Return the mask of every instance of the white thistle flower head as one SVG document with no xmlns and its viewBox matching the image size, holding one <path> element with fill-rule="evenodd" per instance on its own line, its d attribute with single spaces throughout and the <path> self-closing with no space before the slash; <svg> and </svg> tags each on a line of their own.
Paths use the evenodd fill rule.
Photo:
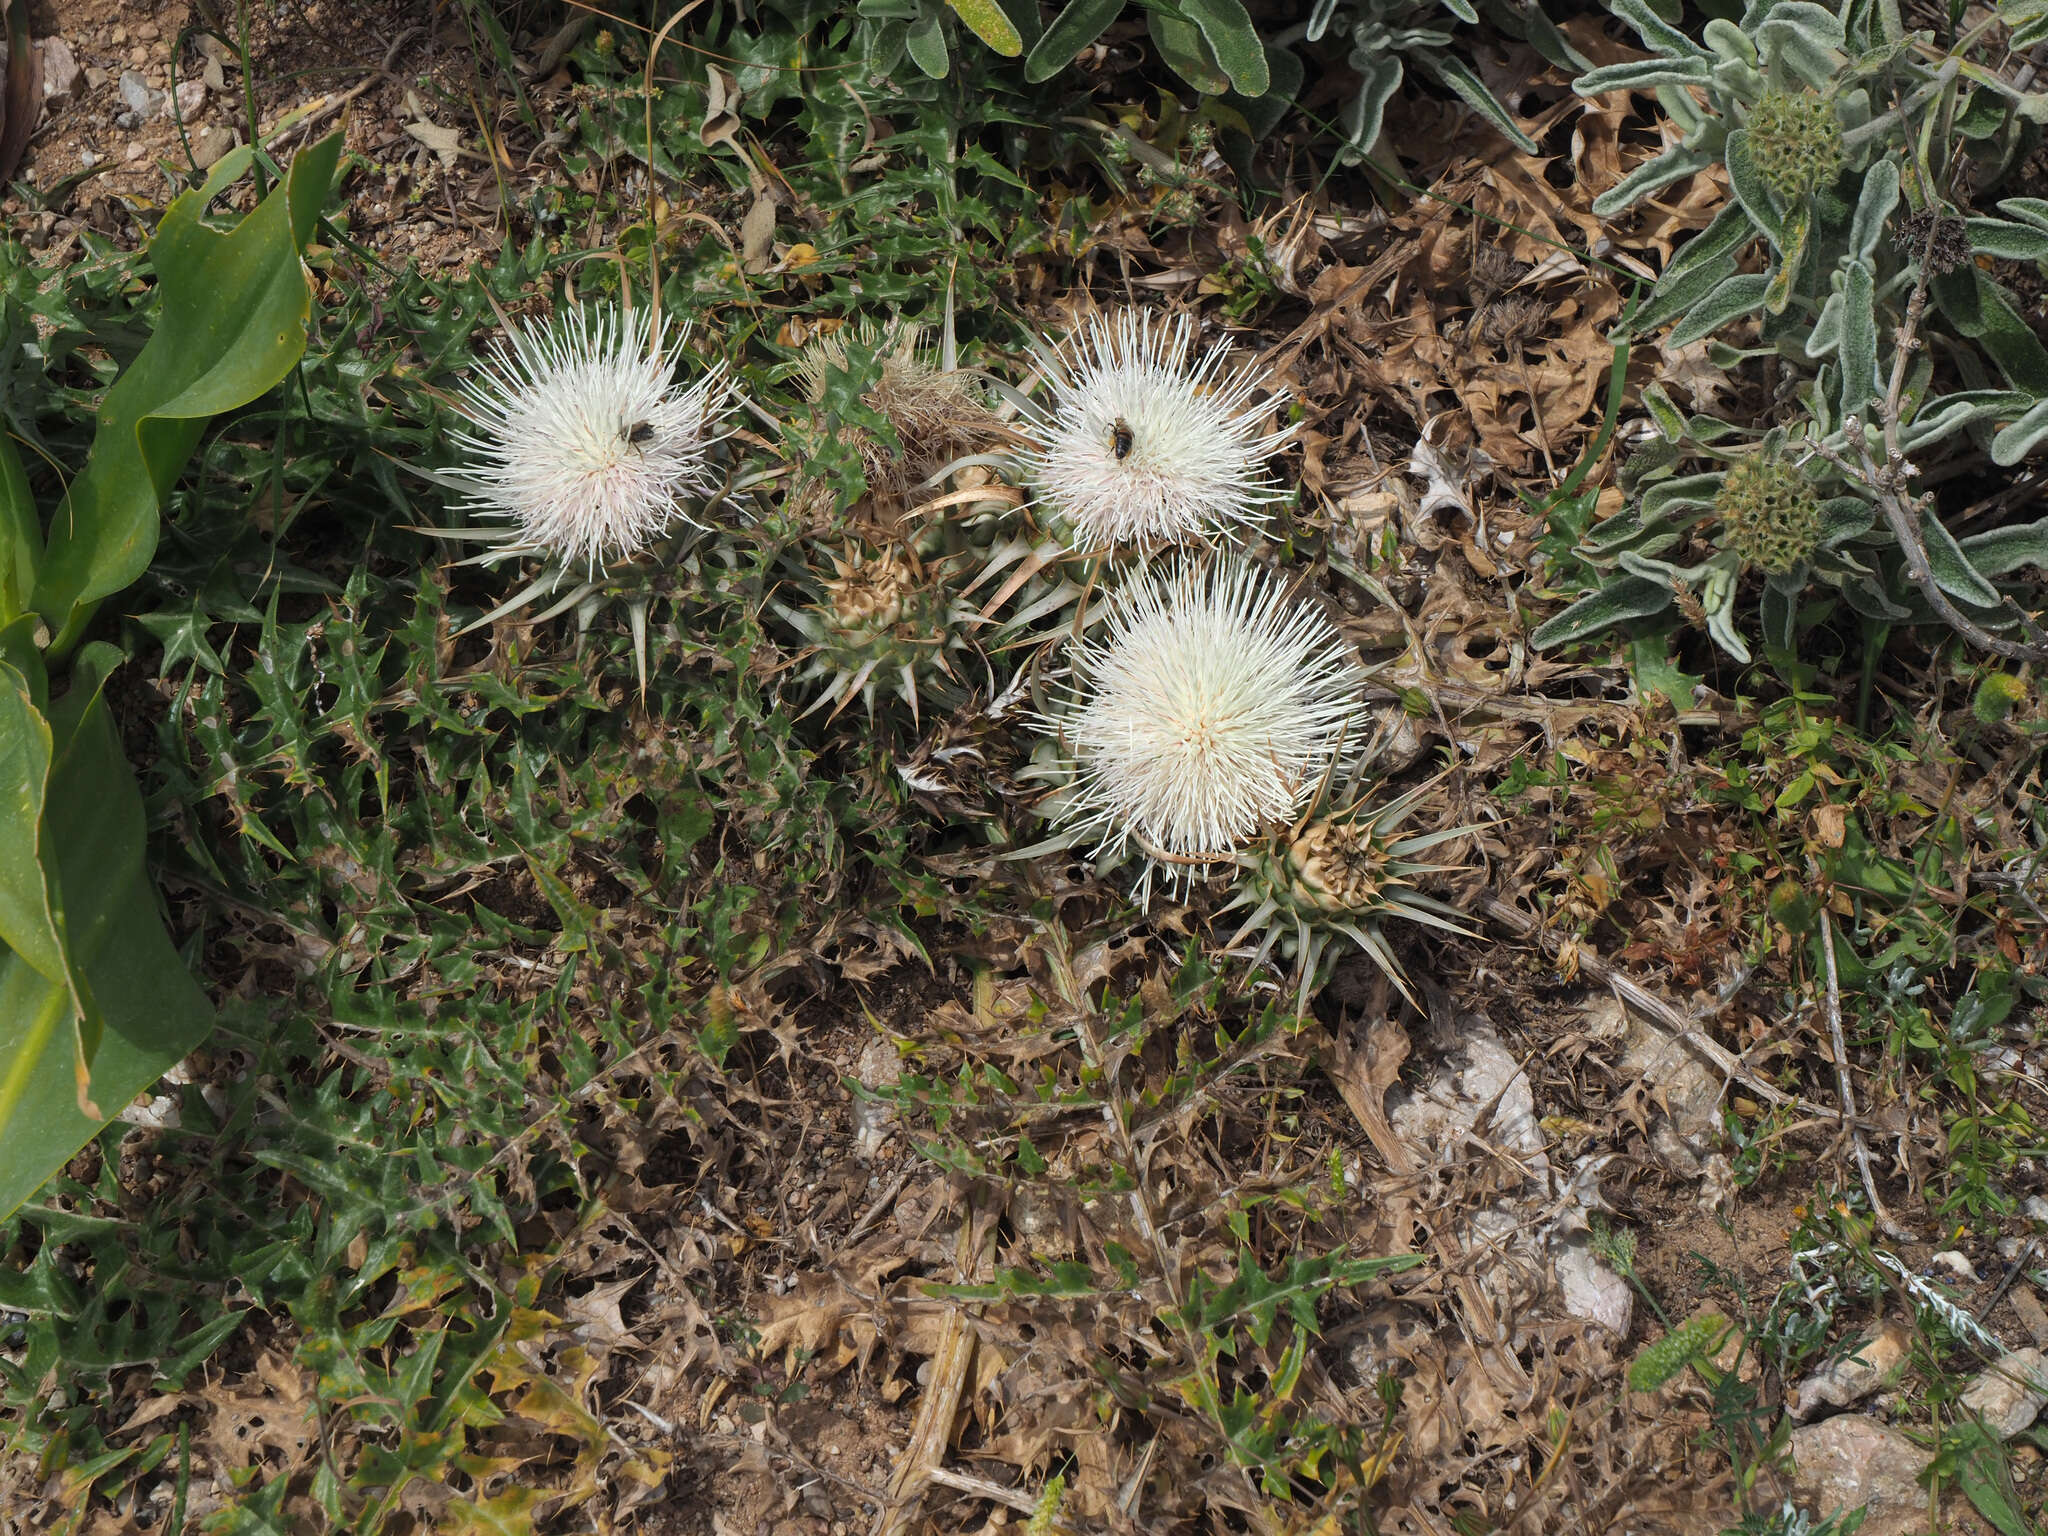
<svg viewBox="0 0 2048 1536">
<path fill-rule="evenodd" d="M 631 560 L 680 521 L 699 526 L 682 505 L 714 484 L 707 455 L 731 391 L 722 363 L 687 389 L 674 382 L 683 336 L 666 349 L 644 314 L 609 306 L 597 311 L 571 310 L 533 331 L 514 326 L 464 388 L 463 404 L 473 429 L 450 434 L 473 461 L 453 474 L 471 493 L 463 507 L 516 525 L 514 551 L 543 554 L 593 573 L 612 562 Z"/>
<path fill-rule="evenodd" d="M 1036 424 L 1036 442 L 1024 455 L 1025 474 L 1060 521 L 1071 546 L 1090 549 L 1125 543 L 1208 543 L 1217 534 L 1264 523 L 1263 506 L 1284 493 L 1265 473 L 1265 461 L 1291 438 L 1292 425 L 1267 434 L 1252 399 L 1263 380 L 1250 371 L 1225 372 L 1227 344 L 1220 342 L 1194 361 L 1192 317 L 1163 321 L 1148 312 L 1125 311 L 1114 317 L 1097 316 L 1053 355 L 1052 397 Z"/>
<path fill-rule="evenodd" d="M 1153 861 L 1181 867 L 1224 859 L 1261 830 L 1291 821 L 1356 754 L 1347 730 L 1361 706 L 1364 671 L 1354 648 L 1316 606 L 1291 596 L 1280 577 L 1237 556 L 1204 561 L 1183 557 L 1141 575 L 1112 599 L 1099 636 L 1081 643 L 1072 662 L 1072 695 L 1039 722 L 1057 735 L 1072 777 L 1060 816 L 1113 855 L 1133 843 Z"/>
</svg>

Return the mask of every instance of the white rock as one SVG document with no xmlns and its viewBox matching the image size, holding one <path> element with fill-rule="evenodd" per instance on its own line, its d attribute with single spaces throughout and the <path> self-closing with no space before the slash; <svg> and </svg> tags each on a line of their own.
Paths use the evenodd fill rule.
<svg viewBox="0 0 2048 1536">
<path fill-rule="evenodd" d="M 1565 1313 L 1596 1324 L 1607 1330 L 1617 1341 L 1627 1336 L 1632 1318 L 1632 1293 L 1625 1279 L 1593 1255 L 1587 1247 L 1562 1247 L 1554 1260 Z"/>
<path fill-rule="evenodd" d="M 2001 1440 L 2009 1439 L 2031 1426 L 2048 1402 L 2048 1359 L 2039 1348 L 2029 1347 L 2007 1355 L 1973 1379 L 1960 1398 L 1961 1408 L 1980 1417 Z"/>
<path fill-rule="evenodd" d="M 180 81 L 175 90 L 175 101 L 178 112 L 184 120 L 190 121 L 203 109 L 207 98 L 207 88 L 204 81 L 195 79 Z"/>
<path fill-rule="evenodd" d="M 1904 1358 L 1910 1343 L 1910 1332 L 1897 1322 L 1888 1320 L 1874 1333 L 1857 1340 L 1848 1353 L 1833 1360 L 1797 1387 L 1790 1410 L 1795 1421 L 1811 1418 L 1822 1406 L 1847 1407 L 1880 1388 Z"/>
<path fill-rule="evenodd" d="M 1927 1493 L 1916 1481 L 1930 1456 L 1903 1433 L 1857 1414 L 1846 1414 L 1794 1430 L 1790 1446 L 1795 1463 L 1794 1500 L 1817 1521 L 1863 1508 L 1867 1513 L 1858 1536 L 1922 1536 L 1927 1527 Z"/>
<path fill-rule="evenodd" d="M 1945 1270 L 1957 1279 L 1973 1283 L 1979 1282 L 1979 1277 L 1970 1260 L 1958 1250 L 1948 1250 L 1935 1253 L 1930 1260 L 1931 1265 Z"/>
<path fill-rule="evenodd" d="M 72 101 L 85 74 L 68 45 L 62 37 L 52 36 L 44 39 L 37 45 L 41 54 L 44 100 L 53 112 Z"/>
<path fill-rule="evenodd" d="M 893 1129 L 897 1118 L 895 1106 L 857 1093 L 852 1104 L 855 1155 L 865 1162 L 874 1161 Z M 892 1086 L 901 1079 L 901 1058 L 891 1041 L 877 1035 L 864 1047 L 857 1066 L 857 1079 L 863 1089 L 877 1090 Z"/>
<path fill-rule="evenodd" d="M 162 93 L 151 90 L 143 75 L 134 68 L 123 72 L 119 79 L 118 90 L 124 105 L 141 119 L 147 120 L 164 100 Z"/>
</svg>

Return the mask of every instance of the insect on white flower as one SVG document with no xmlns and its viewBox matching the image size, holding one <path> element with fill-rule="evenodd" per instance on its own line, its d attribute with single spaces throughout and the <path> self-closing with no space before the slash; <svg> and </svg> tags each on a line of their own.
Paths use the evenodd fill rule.
<svg viewBox="0 0 2048 1536">
<path fill-rule="evenodd" d="M 473 459 L 451 477 L 471 493 L 464 508 L 515 524 L 515 542 L 506 553 L 540 553 L 593 574 L 613 561 L 630 561 L 679 521 L 698 526 L 682 504 L 714 484 L 706 454 L 731 391 L 722 363 L 687 389 L 674 382 L 683 337 L 666 349 L 644 314 L 609 307 L 570 310 L 533 331 L 514 326 L 464 388 L 463 405 L 473 427 L 450 435 Z"/>
<path fill-rule="evenodd" d="M 1295 816 L 1346 757 L 1347 727 L 1360 707 L 1364 672 L 1354 649 L 1316 606 L 1293 597 L 1276 574 L 1233 555 L 1204 562 L 1185 556 L 1141 575 L 1112 599 L 1100 636 L 1081 643 L 1073 657 L 1071 695 L 1039 721 L 1057 736 L 1072 776 L 1060 818 L 1113 854 L 1134 843 L 1152 860 L 1180 867 L 1228 859 L 1247 838 Z"/>
<path fill-rule="evenodd" d="M 1036 443 L 1023 455 L 1026 476 L 1065 525 L 1062 532 L 1075 549 L 1163 541 L 1204 543 L 1238 525 L 1256 526 L 1264 521 L 1262 506 L 1284 494 L 1265 474 L 1265 461 L 1291 438 L 1292 425 L 1267 434 L 1252 400 L 1263 380 L 1251 371 L 1225 372 L 1228 345 L 1220 342 L 1194 361 L 1192 317 L 1161 320 L 1148 312 L 1126 311 L 1112 318 L 1098 315 L 1050 358 L 1052 397 L 1035 424 Z"/>
</svg>

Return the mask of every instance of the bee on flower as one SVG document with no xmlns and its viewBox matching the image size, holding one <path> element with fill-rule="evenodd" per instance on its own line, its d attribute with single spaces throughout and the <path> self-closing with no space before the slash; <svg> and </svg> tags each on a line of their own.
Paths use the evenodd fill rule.
<svg viewBox="0 0 2048 1536">
<path fill-rule="evenodd" d="M 468 493 L 461 508 L 506 526 L 489 558 L 538 554 L 560 569 L 594 578 L 611 565 L 634 561 L 680 524 L 700 527 L 687 508 L 717 484 L 709 456 L 733 390 L 721 364 L 687 387 L 676 380 L 684 336 L 664 346 L 658 322 L 627 308 L 570 309 L 535 329 L 514 325 L 462 391 L 462 405 L 471 425 L 451 435 L 469 461 L 446 475 L 446 482 Z"/>
<path fill-rule="evenodd" d="M 1267 412 L 1254 402 L 1265 381 L 1255 372 L 1227 368 L 1228 344 L 1220 342 L 1196 357 L 1193 318 L 1185 313 L 1170 320 L 1127 310 L 1113 317 L 1099 315 L 1046 357 L 1051 394 L 1030 424 L 1021 467 L 1067 546 L 1082 552 L 1129 544 L 1208 543 L 1263 524 L 1265 507 L 1285 494 L 1266 473 L 1266 461 L 1292 439 L 1293 427 L 1266 430 Z"/>
</svg>

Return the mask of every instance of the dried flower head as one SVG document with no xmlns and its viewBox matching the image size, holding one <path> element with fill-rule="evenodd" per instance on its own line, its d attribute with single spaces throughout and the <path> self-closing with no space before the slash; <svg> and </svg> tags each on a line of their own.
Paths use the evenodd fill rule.
<svg viewBox="0 0 2048 1536">
<path fill-rule="evenodd" d="M 1751 108 L 1746 122 L 1749 154 L 1758 173 L 1770 190 L 1789 203 L 1803 198 L 1834 179 L 1844 163 L 1844 135 L 1834 104 L 1819 93 L 1806 90 L 1796 94 L 1768 89 Z"/>
<path fill-rule="evenodd" d="M 1721 521 L 1721 543 L 1748 565 L 1774 575 L 1790 571 L 1812 557 L 1822 534 L 1822 507 L 1810 484 L 1791 461 L 1778 454 L 1760 453 L 1736 462 L 1726 473 L 1714 504 Z"/>
<path fill-rule="evenodd" d="M 473 428 L 451 434 L 473 461 L 452 475 L 471 492 L 466 508 L 516 525 L 515 551 L 538 553 L 589 572 L 637 556 L 679 521 L 693 523 L 681 501 L 711 488 L 707 451 L 730 390 L 721 364 L 688 389 L 673 382 L 682 343 L 665 349 L 643 315 L 608 307 L 596 312 L 572 309 L 535 331 L 514 327 L 464 388 L 464 406 Z"/>
<path fill-rule="evenodd" d="M 1126 311 L 1112 319 L 1098 316 L 1055 354 L 1051 401 L 1035 426 L 1036 443 L 1025 455 L 1026 473 L 1076 549 L 1158 541 L 1205 542 L 1236 525 L 1255 525 L 1264 519 L 1261 507 L 1283 493 L 1265 474 L 1265 461 L 1291 437 L 1292 426 L 1268 433 L 1251 399 L 1263 381 L 1252 372 L 1225 372 L 1227 347 L 1220 343 L 1193 361 L 1193 325 L 1187 314 L 1165 322 L 1147 313 Z"/>
<path fill-rule="evenodd" d="M 1073 773 L 1059 818 L 1112 853 L 1134 843 L 1152 859 L 1182 865 L 1229 858 L 1247 839 L 1294 816 L 1313 798 L 1335 766 L 1360 701 L 1363 670 L 1352 647 L 1316 606 L 1292 597 L 1279 577 L 1242 559 L 1227 556 L 1207 563 L 1184 558 L 1139 576 L 1112 599 L 1099 637 L 1082 642 L 1073 658 L 1073 695 L 1041 721 L 1056 734 Z"/>
<path fill-rule="evenodd" d="M 1894 248 L 1907 260 L 1918 261 L 1924 256 L 1929 273 L 1940 276 L 1970 263 L 1973 255 L 1967 223 L 1964 219 L 1930 207 L 1908 212 L 1899 218 L 1893 240 Z"/>
<path fill-rule="evenodd" d="M 1449 873 L 1460 866 L 1433 862 L 1424 855 L 1475 830 L 1467 825 L 1405 836 L 1400 830 L 1435 786 L 1432 781 L 1374 809 L 1357 802 L 1343 810 L 1309 815 L 1239 857 L 1242 879 L 1236 897 L 1222 910 L 1252 909 L 1228 947 L 1235 948 L 1262 934 L 1253 962 L 1258 965 L 1278 945 L 1296 960 L 1299 984 L 1298 1011 L 1306 1011 L 1309 992 L 1333 937 L 1348 939 L 1373 960 L 1404 995 L 1413 996 L 1385 935 L 1384 922 L 1397 918 L 1464 934 L 1457 910 L 1415 889 L 1419 877 Z"/>
</svg>

